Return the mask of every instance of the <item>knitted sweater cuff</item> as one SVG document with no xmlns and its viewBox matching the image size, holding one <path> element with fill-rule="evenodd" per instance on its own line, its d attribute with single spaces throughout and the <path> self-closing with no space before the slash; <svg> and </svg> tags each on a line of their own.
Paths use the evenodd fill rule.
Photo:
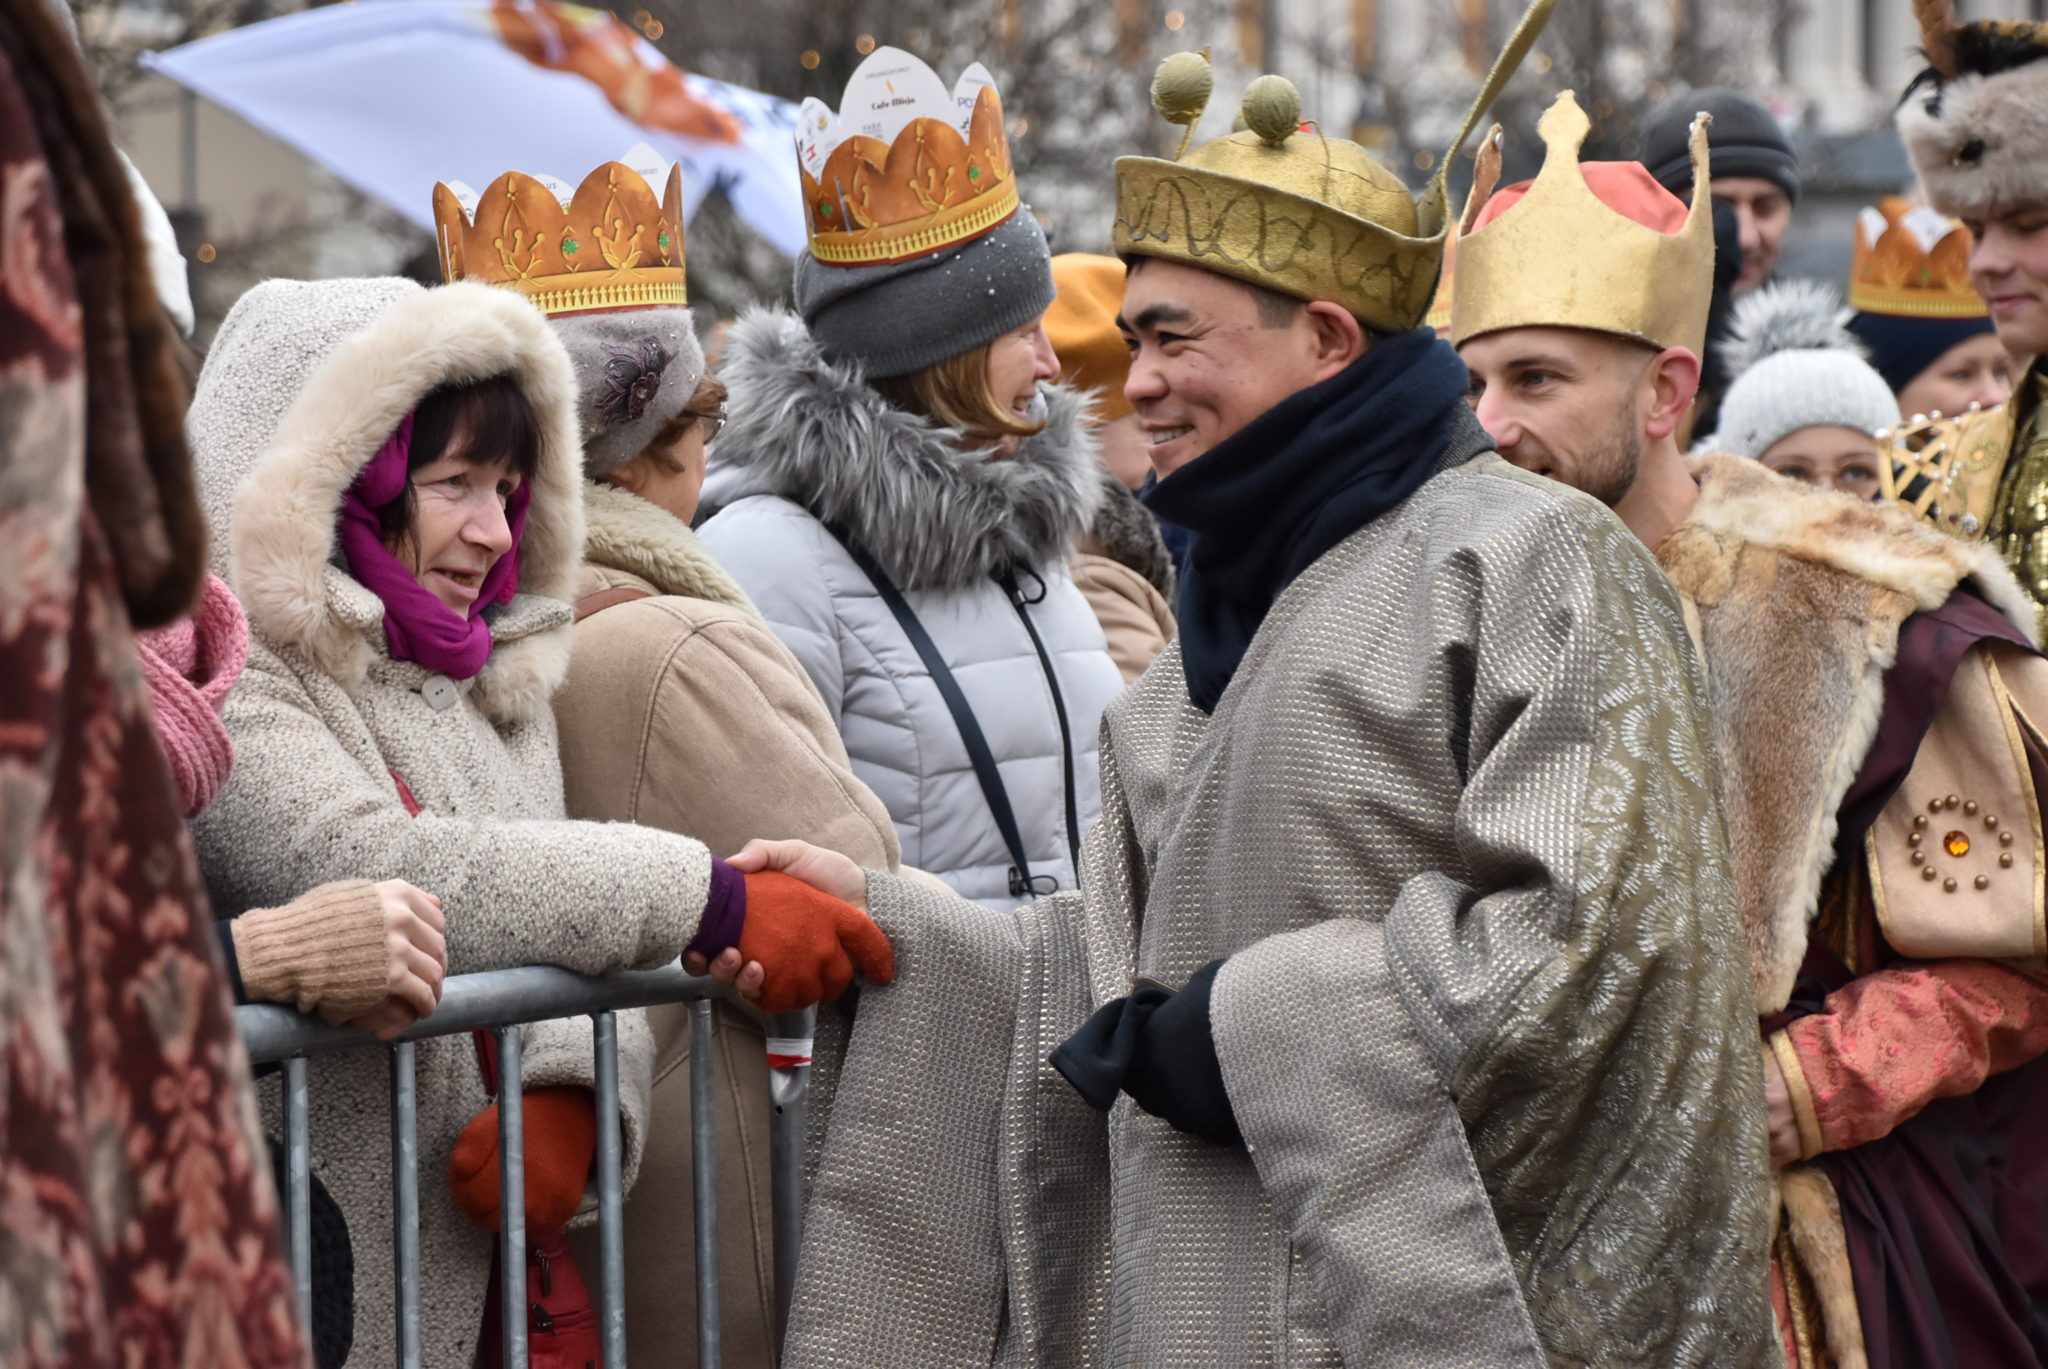
<svg viewBox="0 0 2048 1369">
<path fill-rule="evenodd" d="M 346 1022 L 376 1006 L 389 991 L 389 952 L 381 897 L 370 880 L 349 880 L 319 886 L 282 907 L 250 910 L 232 923 L 237 962 L 250 1000 L 288 1003 L 302 1012 L 317 1012 L 330 1022 Z"/>
<path fill-rule="evenodd" d="M 711 862 L 711 876 L 706 904 L 695 935 L 685 949 L 713 958 L 726 948 L 737 944 L 745 924 L 747 906 L 745 878 L 739 871 L 724 861 L 714 857 Z"/>
</svg>

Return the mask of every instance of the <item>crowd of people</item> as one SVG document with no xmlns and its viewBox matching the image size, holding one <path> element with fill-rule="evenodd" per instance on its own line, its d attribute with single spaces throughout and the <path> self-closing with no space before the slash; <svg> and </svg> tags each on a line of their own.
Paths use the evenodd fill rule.
<svg viewBox="0 0 2048 1369">
<path fill-rule="evenodd" d="M 509 170 L 478 195 L 434 191 L 443 280 L 268 280 L 239 299 L 199 359 L 181 338 L 168 225 L 116 148 L 59 8 L 9 0 L 0 37 L 0 1363 L 39 1366 L 383 1364 L 395 1355 L 388 1066 L 370 1043 L 311 1061 L 316 1297 L 304 1326 L 279 1240 L 277 1080 L 251 1080 L 230 1005 L 277 1002 L 388 1041 L 432 1019 L 449 975 L 546 963 L 593 975 L 676 962 L 726 985 L 705 1038 L 682 1006 L 619 1015 L 627 1308 L 634 1364 L 694 1363 L 690 1051 L 715 1053 L 723 1357 L 729 1365 L 2048 1366 L 2048 659 L 2048 378 L 2048 25 L 1921 12 L 1929 65 L 1897 111 L 1918 186 L 1862 213 L 1846 283 L 1783 278 L 1776 263 L 1801 191 L 1796 157 L 1769 111 L 1736 91 L 1688 91 L 1645 115 L 1641 161 L 1581 161 L 1590 120 L 1566 91 L 1536 125 L 1486 135 L 1461 213 L 1441 169 L 1419 198 L 1361 146 L 1323 133 L 1277 76 L 1253 83 L 1232 133 L 1193 144 L 1214 80 L 1204 57 L 1169 58 L 1153 89 L 1180 153 L 1118 158 L 1112 253 L 1054 253 L 1011 164 L 999 90 L 971 74 L 942 102 L 859 106 L 876 73 L 939 89 L 915 57 L 880 48 L 798 148 L 809 238 L 784 307 L 711 328 L 688 307 L 681 186 L 608 161 L 573 187 Z M 498 1363 L 499 1079 L 466 1035 L 417 1043 L 423 1364 Z M 522 1105 L 535 1362 L 594 1363 L 596 1066 L 585 1024 L 526 1026 Z M 767 1018 L 819 1007 L 797 1295 L 782 1339 L 772 1277 Z M 1500 186 L 1508 147 L 1542 147 L 1535 177 Z M 1528 45 L 1515 41 L 1473 107 L 1479 118 Z"/>
</svg>

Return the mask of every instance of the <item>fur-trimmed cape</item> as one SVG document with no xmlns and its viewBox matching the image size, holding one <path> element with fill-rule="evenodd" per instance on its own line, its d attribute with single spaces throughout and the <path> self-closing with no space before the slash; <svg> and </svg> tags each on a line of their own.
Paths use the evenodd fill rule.
<svg viewBox="0 0 2048 1369">
<path fill-rule="evenodd" d="M 720 373 L 730 388 L 729 419 L 718 444 L 719 461 L 738 470 L 747 491 L 776 493 L 855 536 L 904 590 L 963 584 L 1005 569 L 1063 562 L 1096 515 L 1100 496 L 1096 444 L 1084 425 L 1085 397 L 1060 385 L 1043 387 L 1046 426 L 1005 457 L 959 447 L 964 434 L 892 405 L 866 382 L 857 366 L 827 362 L 801 320 L 791 312 L 755 309 L 733 327 Z"/>
<path fill-rule="evenodd" d="M 1701 491 L 1692 516 L 1658 547 L 1658 561 L 1698 608 L 1713 703 L 1731 843 L 1760 1016 L 1783 1009 L 1802 960 L 1823 877 L 1832 863 L 1837 811 L 1874 740 L 1883 705 L 1883 676 L 1895 660 L 1900 626 L 1913 612 L 1937 608 L 1964 580 L 2033 637 L 2034 610 L 1993 547 L 1948 536 L 1899 505 L 1813 491 L 1744 458 L 1709 452 L 1691 461 Z"/>
</svg>

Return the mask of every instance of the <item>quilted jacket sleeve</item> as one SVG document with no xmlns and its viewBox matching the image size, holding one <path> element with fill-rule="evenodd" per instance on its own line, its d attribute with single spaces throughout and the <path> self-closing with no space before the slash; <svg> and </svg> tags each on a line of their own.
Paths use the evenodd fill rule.
<svg viewBox="0 0 2048 1369">
<path fill-rule="evenodd" d="M 760 496 L 740 501 L 719 513 L 699 530 L 699 536 L 801 664 L 822 697 L 835 728 L 839 726 L 847 687 L 846 674 L 840 651 L 837 612 L 827 568 L 839 573 L 859 574 L 822 525 L 794 505 L 775 497 Z"/>
</svg>

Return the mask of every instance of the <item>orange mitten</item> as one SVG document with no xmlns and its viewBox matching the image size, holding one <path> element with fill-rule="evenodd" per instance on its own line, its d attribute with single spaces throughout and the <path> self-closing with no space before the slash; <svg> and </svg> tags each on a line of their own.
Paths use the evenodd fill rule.
<svg viewBox="0 0 2048 1369">
<path fill-rule="evenodd" d="M 584 1195 L 595 1154 L 597 1121 L 592 1091 L 578 1085 L 536 1088 L 523 1093 L 523 1114 L 526 1226 L 529 1231 L 551 1233 L 560 1232 L 574 1215 Z M 450 1182 L 455 1203 L 475 1224 L 493 1233 L 501 1229 L 500 1186 L 499 1109 L 495 1102 L 465 1126 L 455 1145 L 450 1164 Z"/>
<path fill-rule="evenodd" d="M 770 1016 L 838 998 L 849 985 L 856 969 L 873 983 L 886 984 L 893 978 L 893 951 L 883 933 L 867 915 L 848 903 L 778 871 L 746 874 L 747 908 L 738 948 L 745 960 L 759 961 L 765 972 L 764 991 L 756 1006 Z"/>
</svg>

